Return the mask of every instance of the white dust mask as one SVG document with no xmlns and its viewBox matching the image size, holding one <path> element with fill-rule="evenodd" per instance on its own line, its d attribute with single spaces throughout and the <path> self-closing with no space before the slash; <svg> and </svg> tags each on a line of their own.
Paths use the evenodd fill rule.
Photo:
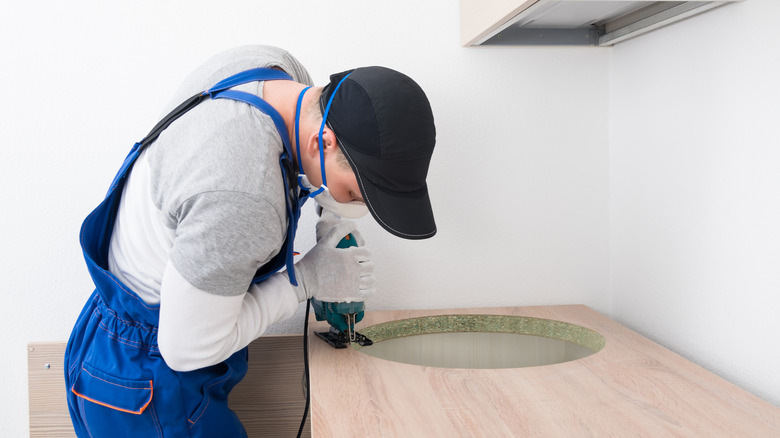
<svg viewBox="0 0 780 438">
<path fill-rule="evenodd" d="M 367 206 L 363 202 L 357 201 L 353 201 L 346 203 L 341 203 L 335 200 L 330 193 L 326 185 L 319 188 L 314 188 L 304 173 L 299 176 L 299 184 L 302 188 L 311 192 L 310 197 L 314 198 L 317 203 L 324 209 L 340 217 L 350 219 L 356 219 L 365 216 L 368 212 Z"/>
</svg>

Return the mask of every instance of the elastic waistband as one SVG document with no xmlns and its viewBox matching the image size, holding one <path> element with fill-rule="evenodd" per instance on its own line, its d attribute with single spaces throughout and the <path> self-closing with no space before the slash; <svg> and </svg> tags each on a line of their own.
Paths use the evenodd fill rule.
<svg viewBox="0 0 780 438">
<path fill-rule="evenodd" d="M 158 327 L 143 321 L 134 320 L 132 315 L 129 315 L 119 310 L 112 309 L 98 294 L 94 300 L 94 312 L 100 315 L 100 328 L 109 334 L 110 337 L 126 345 L 148 351 L 159 351 L 157 344 L 157 339 Z"/>
</svg>

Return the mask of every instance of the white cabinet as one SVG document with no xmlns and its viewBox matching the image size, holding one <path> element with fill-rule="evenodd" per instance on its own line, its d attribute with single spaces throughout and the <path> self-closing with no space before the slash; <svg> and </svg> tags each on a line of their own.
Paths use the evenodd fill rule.
<svg viewBox="0 0 780 438">
<path fill-rule="evenodd" d="M 461 45 L 468 46 L 485 44 L 492 45 L 589 45 L 608 46 L 730 2 L 742 0 L 708 1 L 587 0 L 461 0 Z"/>
</svg>

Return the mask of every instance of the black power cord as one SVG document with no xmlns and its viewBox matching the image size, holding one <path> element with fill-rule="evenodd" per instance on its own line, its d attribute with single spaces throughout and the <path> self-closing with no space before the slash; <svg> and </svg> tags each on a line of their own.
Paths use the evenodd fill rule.
<svg viewBox="0 0 780 438">
<path fill-rule="evenodd" d="M 308 355 L 308 324 L 311 301 L 310 298 L 307 302 L 304 318 L 303 348 L 304 368 L 304 374 L 306 398 L 303 416 L 298 431 L 297 437 L 300 438 L 302 434 L 308 414 L 310 402 L 309 366 Z"/>
</svg>

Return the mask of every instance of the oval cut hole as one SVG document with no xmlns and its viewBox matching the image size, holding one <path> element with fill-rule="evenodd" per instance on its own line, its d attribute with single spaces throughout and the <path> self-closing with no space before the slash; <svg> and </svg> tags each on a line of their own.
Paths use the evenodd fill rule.
<svg viewBox="0 0 780 438">
<path fill-rule="evenodd" d="M 594 331 L 584 327 L 558 321 L 515 316 L 491 315 L 444 315 L 393 321 L 363 328 L 362 333 L 374 341 L 372 346 L 357 347 L 361 352 L 377 358 L 415 365 L 434 367 L 477 369 L 514 368 L 549 365 L 581 359 L 597 352 L 604 346 L 604 338 Z"/>
</svg>

